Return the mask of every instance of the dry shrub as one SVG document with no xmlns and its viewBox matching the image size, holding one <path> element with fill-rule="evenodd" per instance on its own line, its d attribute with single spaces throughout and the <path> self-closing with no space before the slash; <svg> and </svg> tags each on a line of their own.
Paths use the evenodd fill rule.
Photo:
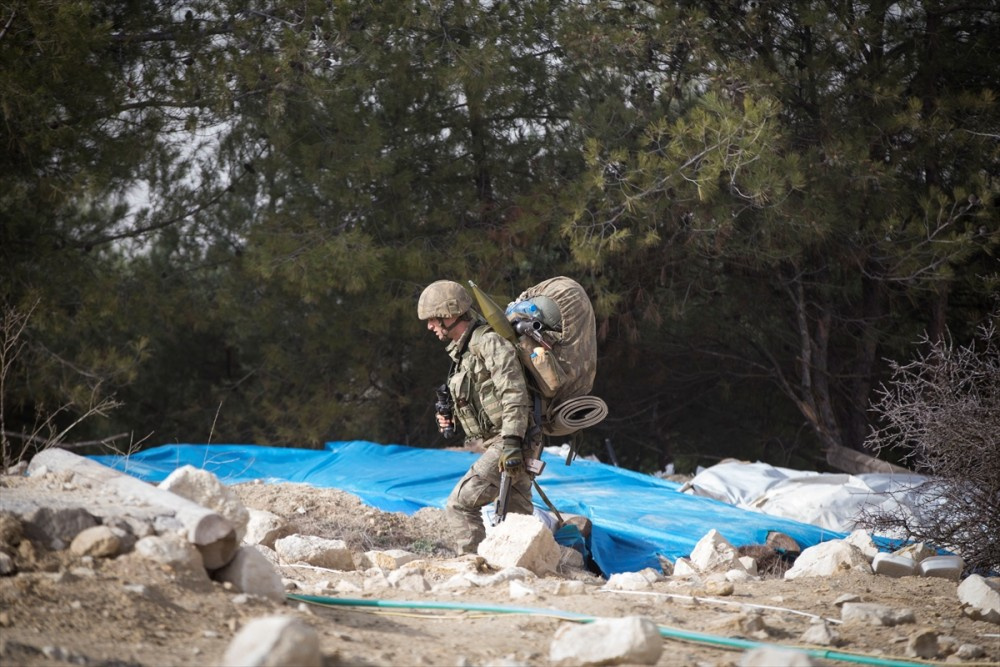
<svg viewBox="0 0 1000 667">
<path fill-rule="evenodd" d="M 883 386 L 873 407 L 880 424 L 867 439 L 874 452 L 889 450 L 901 456 L 909 466 L 930 479 L 918 488 L 922 498 L 919 511 L 912 514 L 901 510 L 866 513 L 862 520 L 867 528 L 923 542 L 961 554 L 969 571 L 986 572 L 1000 570 L 1000 345 L 994 321 L 980 327 L 974 342 L 957 348 L 949 338 L 935 343 L 924 337 L 920 348 L 928 350 L 906 366 L 893 362 L 890 386 Z"/>
</svg>

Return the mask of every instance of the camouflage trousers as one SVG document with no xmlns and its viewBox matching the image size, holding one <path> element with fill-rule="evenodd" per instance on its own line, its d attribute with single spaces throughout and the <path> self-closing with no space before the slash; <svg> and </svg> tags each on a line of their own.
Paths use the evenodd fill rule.
<svg viewBox="0 0 1000 667">
<path fill-rule="evenodd" d="M 470 468 L 452 490 L 446 504 L 446 516 L 458 534 L 458 548 L 461 553 L 475 553 L 478 546 L 485 536 L 485 528 L 481 512 L 483 507 L 496 500 L 499 493 L 500 479 L 499 462 L 502 451 L 502 436 L 496 436 L 484 442 L 485 451 Z M 524 472 L 512 482 L 508 504 L 508 513 L 533 514 L 533 507 L 531 496 L 531 478 Z"/>
</svg>

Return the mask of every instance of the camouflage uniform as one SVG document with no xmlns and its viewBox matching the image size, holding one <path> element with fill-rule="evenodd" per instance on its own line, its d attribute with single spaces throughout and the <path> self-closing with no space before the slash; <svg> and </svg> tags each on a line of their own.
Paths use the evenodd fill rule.
<svg viewBox="0 0 1000 667">
<path fill-rule="evenodd" d="M 461 534 L 459 546 L 463 552 L 474 552 L 486 534 L 480 509 L 494 501 L 499 493 L 500 477 L 499 464 L 504 436 L 525 437 L 529 424 L 531 402 L 523 370 L 514 346 L 484 323 L 479 322 L 458 340 L 450 343 L 446 351 L 455 363 L 448 383 L 454 403 L 454 416 L 461 425 L 467 439 L 482 439 L 486 450 L 457 484 L 448 498 L 446 508 L 448 517 Z M 533 513 L 530 477 L 523 472 L 512 483 L 508 506 L 508 512 L 527 514 Z"/>
</svg>

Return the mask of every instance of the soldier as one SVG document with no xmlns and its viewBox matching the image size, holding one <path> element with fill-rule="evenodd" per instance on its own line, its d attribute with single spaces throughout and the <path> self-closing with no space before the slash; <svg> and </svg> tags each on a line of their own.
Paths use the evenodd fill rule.
<svg viewBox="0 0 1000 667">
<path fill-rule="evenodd" d="M 459 551 L 473 554 L 486 534 L 480 509 L 495 500 L 499 492 L 501 472 L 505 471 L 512 480 L 507 511 L 532 515 L 531 478 L 525 471 L 523 445 L 530 418 L 530 398 L 522 366 L 514 345 L 495 332 L 472 308 L 472 297 L 463 286 L 453 281 L 441 280 L 431 284 L 420 295 L 417 315 L 440 340 L 448 342 L 446 350 L 452 360 L 448 383 L 453 405 L 453 414 L 464 431 L 466 443 L 480 438 L 485 451 L 456 485 L 448 498 L 446 510 L 450 520 L 460 531 Z M 441 431 L 454 424 L 451 419 L 438 414 L 438 426 Z"/>
</svg>

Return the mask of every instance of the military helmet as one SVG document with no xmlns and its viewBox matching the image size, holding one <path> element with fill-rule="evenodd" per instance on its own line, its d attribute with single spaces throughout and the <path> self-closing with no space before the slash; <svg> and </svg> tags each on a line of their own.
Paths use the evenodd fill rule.
<svg viewBox="0 0 1000 667">
<path fill-rule="evenodd" d="M 464 314 L 472 307 L 472 298 L 466 289 L 457 282 L 446 280 L 439 280 L 426 287 L 419 298 L 417 310 L 419 320 L 427 320 L 433 318 L 455 318 Z"/>
<path fill-rule="evenodd" d="M 523 301 L 512 302 L 506 310 L 506 314 L 511 321 L 523 318 L 533 319 L 542 323 L 546 328 L 557 331 L 561 329 L 561 312 L 557 303 L 549 297 L 543 295 L 539 295 Z"/>
<path fill-rule="evenodd" d="M 548 296 L 538 295 L 531 299 L 540 312 L 539 318 L 547 328 L 554 330 L 561 330 L 561 312 L 557 303 Z"/>
</svg>

